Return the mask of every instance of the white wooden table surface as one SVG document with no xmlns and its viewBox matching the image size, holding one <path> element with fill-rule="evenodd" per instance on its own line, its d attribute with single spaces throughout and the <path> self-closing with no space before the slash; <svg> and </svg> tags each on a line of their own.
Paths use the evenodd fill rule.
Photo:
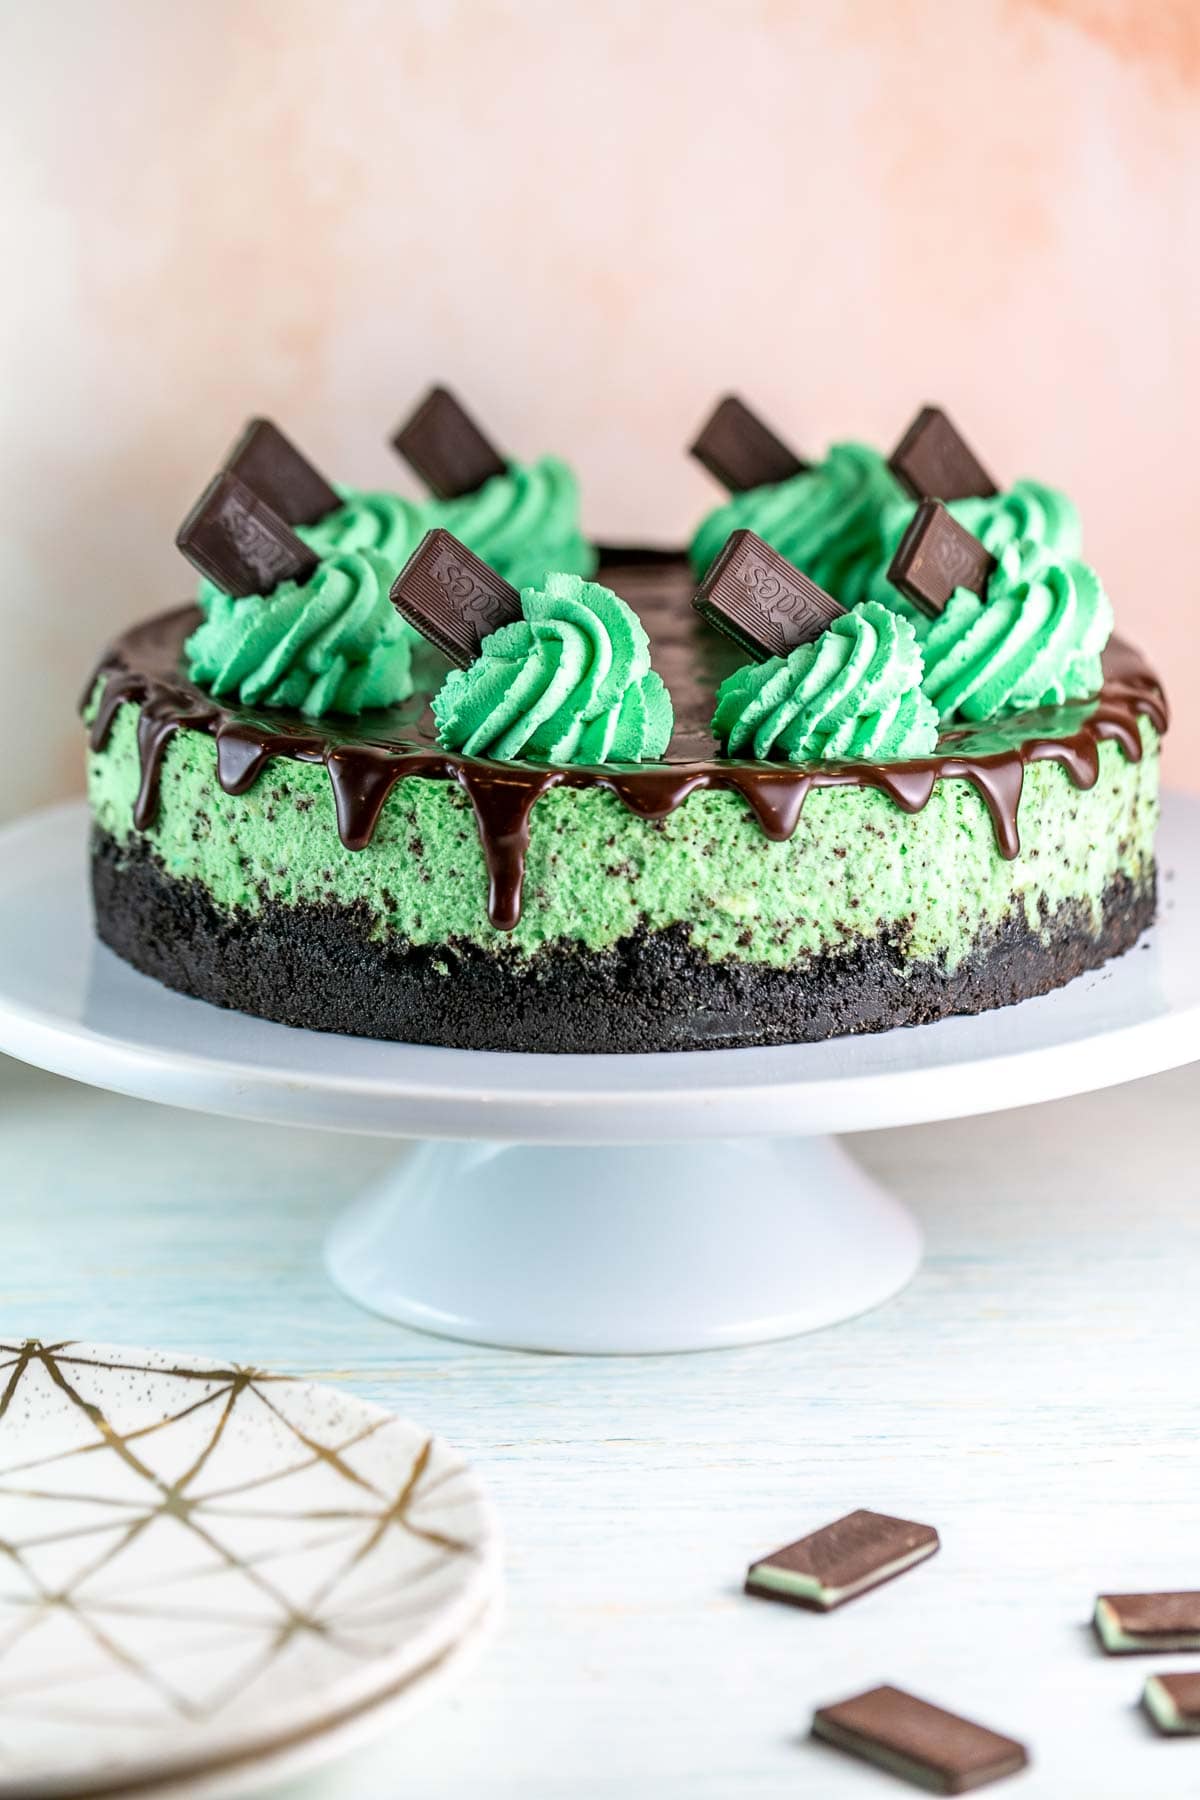
<svg viewBox="0 0 1200 1800">
<path fill-rule="evenodd" d="M 279 1800 L 485 1800 L 650 1796 L 663 1800 L 749 1800 L 901 1793 L 904 1785 L 805 1740 L 813 1705 L 888 1679 L 1030 1742 L 1036 1766 L 1000 1793 L 1106 1800 L 1200 1796 L 1200 1742 L 1158 1740 L 1133 1707 L 1150 1668 L 1200 1665 L 1200 1657 L 1103 1659 L 1086 1626 L 1095 1591 L 1200 1585 L 1200 1413 L 1194 1387 L 1200 1341 L 1200 1069 L 1021 1113 L 861 1137 L 855 1148 L 922 1216 L 930 1251 L 922 1274 L 899 1300 L 863 1320 L 785 1344 L 687 1357 L 606 1361 L 526 1356 L 437 1342 L 360 1314 L 326 1284 L 318 1255 L 322 1231 L 340 1202 L 395 1152 L 383 1144 L 205 1119 L 85 1090 L 0 1060 L 0 1335 L 75 1336 L 225 1355 L 344 1384 L 432 1425 L 474 1458 L 500 1507 L 510 1545 L 508 1603 L 500 1634 L 466 1681 L 345 1764 L 279 1790 Z M 738 1582 L 749 1558 L 860 1504 L 936 1523 L 945 1548 L 930 1565 L 827 1618 L 742 1598 Z"/>
</svg>

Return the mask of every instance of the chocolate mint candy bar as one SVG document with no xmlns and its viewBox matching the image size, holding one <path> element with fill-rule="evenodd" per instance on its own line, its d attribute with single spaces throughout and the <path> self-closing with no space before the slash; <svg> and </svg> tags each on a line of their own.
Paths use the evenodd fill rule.
<svg viewBox="0 0 1200 1800">
<path fill-rule="evenodd" d="M 752 531 L 742 529 L 733 533 L 712 563 L 693 600 L 693 605 L 705 620 L 760 660 L 788 654 L 800 644 L 815 640 L 846 609 Z"/>
<path fill-rule="evenodd" d="M 935 1793 L 962 1794 L 1018 1772 L 1027 1765 L 1028 1755 L 1023 1745 L 886 1684 L 815 1713 L 812 1728 L 813 1736 L 852 1753 Z"/>
<path fill-rule="evenodd" d="M 210 483 L 177 532 L 176 545 L 193 566 L 231 597 L 270 594 L 282 581 L 306 581 L 318 567 L 319 558 L 270 506 L 234 475 L 223 471 Z"/>
<path fill-rule="evenodd" d="M 393 584 L 389 595 L 398 612 L 453 662 L 464 669 L 479 655 L 483 639 L 495 630 L 522 617 L 519 593 L 448 531 L 438 527 L 425 536 Z"/>
<path fill-rule="evenodd" d="M 289 525 L 315 523 L 343 504 L 340 495 L 326 479 L 270 419 L 252 419 L 226 459 L 224 467 L 262 499 Z"/>
<path fill-rule="evenodd" d="M 506 462 L 454 396 L 446 389 L 436 385 L 392 438 L 393 445 L 438 499 L 448 500 L 477 491 L 489 478 L 506 473 Z"/>
<path fill-rule="evenodd" d="M 941 502 L 930 500 L 919 505 L 888 569 L 888 580 L 931 617 L 940 613 L 955 590 L 962 586 L 986 598 L 987 585 L 997 561 L 982 543 L 956 521 Z"/>
<path fill-rule="evenodd" d="M 1143 1707 L 1157 1728 L 1166 1735 L 1185 1735 L 1200 1734 L 1200 1672 L 1152 1675 L 1146 1682 L 1142 1698 Z"/>
<path fill-rule="evenodd" d="M 990 496 L 998 491 L 992 479 L 943 411 L 926 405 L 919 413 L 889 458 L 889 468 L 912 497 L 920 500 L 933 498 L 949 501 L 969 497 Z"/>
<path fill-rule="evenodd" d="M 804 472 L 809 465 L 796 456 L 737 396 L 729 395 L 721 400 L 690 447 L 690 452 L 721 484 L 734 493 L 784 481 Z"/>
<path fill-rule="evenodd" d="M 1200 1592 L 1183 1591 L 1142 1594 L 1104 1595 L 1097 1598 L 1094 1616 L 1094 1627 L 1104 1649 L 1111 1654 L 1122 1654 L 1170 1651 L 1200 1650 Z"/>
<path fill-rule="evenodd" d="M 746 1578 L 745 1592 L 825 1612 L 901 1573 L 937 1552 L 940 1537 L 932 1527 L 860 1509 L 750 1565 Z"/>
</svg>

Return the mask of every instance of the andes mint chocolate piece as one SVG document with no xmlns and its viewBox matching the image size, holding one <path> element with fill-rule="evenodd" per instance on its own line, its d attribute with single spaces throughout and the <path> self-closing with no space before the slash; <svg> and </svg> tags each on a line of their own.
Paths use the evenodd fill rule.
<svg viewBox="0 0 1200 1800">
<path fill-rule="evenodd" d="M 860 1509 L 752 1564 L 746 1575 L 745 1592 L 815 1610 L 829 1611 L 865 1591 L 887 1581 L 936 1553 L 940 1544 L 935 1528 Z"/>
<path fill-rule="evenodd" d="M 289 525 L 313 524 L 343 504 L 337 491 L 270 419 L 252 419 L 226 459 L 224 468 L 242 481 Z"/>
<path fill-rule="evenodd" d="M 454 396 L 443 387 L 435 386 L 393 437 L 392 444 L 438 499 L 449 500 L 478 490 L 489 478 L 506 473 L 506 463 Z"/>
<path fill-rule="evenodd" d="M 690 452 L 721 484 L 734 493 L 784 481 L 804 472 L 810 465 L 799 459 L 737 396 L 729 395 L 720 401 L 690 448 Z"/>
<path fill-rule="evenodd" d="M 499 627 L 522 618 L 519 592 L 445 529 L 437 528 L 427 533 L 389 590 L 392 603 L 403 617 L 459 667 L 467 667 L 479 655 L 483 639 Z"/>
<path fill-rule="evenodd" d="M 986 598 L 988 580 L 996 566 L 996 558 L 936 500 L 924 501 L 917 509 L 888 569 L 888 580 L 931 617 L 940 613 L 957 587 L 964 587 Z"/>
<path fill-rule="evenodd" d="M 991 1731 L 886 1684 L 815 1713 L 812 1728 L 813 1735 L 931 1791 L 950 1795 L 968 1792 L 1020 1771 L 1028 1764 L 1028 1752 L 1019 1742 Z"/>
<path fill-rule="evenodd" d="M 738 643 L 760 662 L 774 655 L 785 656 L 802 643 L 814 641 L 846 609 L 752 531 L 743 529 L 733 532 L 710 566 L 693 600 L 694 607 L 708 623 Z"/>
<path fill-rule="evenodd" d="M 1142 1696 L 1142 1706 L 1159 1731 L 1166 1735 L 1190 1735 L 1200 1733 L 1200 1672 L 1152 1675 L 1147 1679 Z"/>
<path fill-rule="evenodd" d="M 282 581 L 306 581 L 318 567 L 319 558 L 264 501 L 233 473 L 221 472 L 210 483 L 177 532 L 176 544 L 191 564 L 225 592 L 235 597 L 270 594 Z"/>
<path fill-rule="evenodd" d="M 1110 1654 L 1200 1650 L 1200 1592 L 1182 1591 L 1139 1594 L 1103 1595 L 1097 1598 L 1094 1616 L 1094 1628 L 1103 1647 Z"/>
<path fill-rule="evenodd" d="M 944 501 L 993 495 L 998 491 L 996 485 L 944 412 L 940 408 L 925 406 L 918 414 L 889 458 L 889 467 L 906 490 L 917 500 L 936 498 Z"/>
</svg>

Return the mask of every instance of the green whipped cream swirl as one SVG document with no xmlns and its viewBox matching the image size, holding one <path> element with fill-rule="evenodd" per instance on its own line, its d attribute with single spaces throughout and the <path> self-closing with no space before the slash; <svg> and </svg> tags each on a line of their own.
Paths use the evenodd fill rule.
<svg viewBox="0 0 1200 1800">
<path fill-rule="evenodd" d="M 432 702 L 439 740 L 446 749 L 502 760 L 521 758 L 588 765 L 659 759 L 675 728 L 671 700 L 659 676 L 651 670 L 648 636 L 633 610 L 611 590 L 567 572 L 548 575 L 542 588 L 528 587 L 520 594 L 523 618 L 485 637 L 480 655 L 467 670 L 452 670 Z"/>
<path fill-rule="evenodd" d="M 394 575 L 407 560 L 431 524 L 426 507 L 389 492 L 339 488 L 343 503 L 313 524 L 292 526 L 296 534 L 323 558 L 351 551 L 377 552 L 391 567 Z M 206 578 L 200 580 L 196 601 L 205 615 L 210 611 L 214 598 L 224 592 Z"/>
<path fill-rule="evenodd" d="M 857 443 L 834 444 L 823 461 L 791 479 L 731 496 L 701 522 L 689 550 L 695 574 L 702 575 L 735 529 L 751 529 L 824 588 L 849 606 L 866 596 L 867 583 L 882 559 L 881 521 L 889 508 L 902 500 L 902 490 L 879 452 Z"/>
<path fill-rule="evenodd" d="M 908 621 L 878 602 L 865 602 L 840 617 L 814 642 L 801 645 L 788 656 L 742 667 L 720 686 L 712 729 L 731 757 L 800 762 L 849 759 L 887 760 L 923 757 L 934 752 L 938 735 L 937 713 L 921 690 L 923 665 L 914 630 Z"/>
<path fill-rule="evenodd" d="M 940 615 L 918 627 L 925 665 L 924 690 L 942 719 L 978 721 L 1094 695 L 1102 684 L 1101 656 L 1113 628 L 1112 606 L 1093 568 L 1078 560 L 1043 563 L 1031 572 L 1018 544 L 1006 550 L 990 582 L 986 601 L 967 589 L 957 589 Z"/>
<path fill-rule="evenodd" d="M 1082 527 L 1078 509 L 1065 493 L 1034 480 L 1021 477 L 1007 490 L 991 496 L 966 498 L 949 502 L 947 509 L 957 522 L 980 540 L 997 559 L 1014 551 L 1019 554 L 1023 573 L 1030 576 L 1045 563 L 1079 559 L 1082 547 Z M 883 553 L 867 587 L 868 596 L 889 605 L 916 622 L 919 610 L 891 585 L 887 572 L 914 514 L 915 502 L 905 497 L 888 507 L 881 522 Z"/>
<path fill-rule="evenodd" d="M 557 458 L 546 456 L 531 464 L 511 463 L 505 474 L 492 477 L 477 490 L 452 500 L 427 502 L 428 524 L 443 526 L 516 587 L 539 586 L 550 572 L 567 572 L 582 576 L 592 576 L 598 563 L 596 548 L 582 535 L 578 482 L 569 467 Z"/>
<path fill-rule="evenodd" d="M 329 713 L 357 714 L 365 709 L 393 705 L 412 694 L 411 651 L 414 635 L 389 602 L 389 588 L 395 572 L 392 562 L 372 550 L 329 554 L 306 582 L 285 581 L 269 595 L 234 598 L 213 589 L 204 621 L 187 640 L 185 650 L 190 678 L 216 696 L 234 696 L 244 704 L 294 708 L 312 718 Z"/>
<path fill-rule="evenodd" d="M 295 527 L 296 533 L 322 557 L 353 551 L 375 551 L 398 572 L 429 528 L 426 507 L 389 492 L 341 489 L 342 505 L 311 525 Z"/>
<path fill-rule="evenodd" d="M 449 501 L 430 499 L 417 503 L 388 492 L 341 488 L 342 505 L 315 523 L 292 527 L 322 558 L 348 551 L 373 551 L 390 563 L 394 577 L 429 529 L 437 525 L 449 530 L 514 586 L 539 585 L 550 571 L 566 571 L 589 577 L 597 568 L 598 554 L 581 532 L 578 483 L 567 465 L 554 457 L 544 457 L 531 464 L 510 463 L 506 474 L 493 477 L 476 491 Z M 196 602 L 206 614 L 221 591 L 206 579 L 200 581 Z"/>
<path fill-rule="evenodd" d="M 998 558 L 1012 543 L 1034 546 L 1045 561 L 1061 561 L 1078 558 L 1082 550 L 1082 524 L 1077 507 L 1065 493 L 1030 478 L 1020 478 L 1007 490 L 992 496 L 970 497 L 948 503 L 951 514 Z M 896 539 L 897 546 L 905 525 L 901 526 Z"/>
</svg>

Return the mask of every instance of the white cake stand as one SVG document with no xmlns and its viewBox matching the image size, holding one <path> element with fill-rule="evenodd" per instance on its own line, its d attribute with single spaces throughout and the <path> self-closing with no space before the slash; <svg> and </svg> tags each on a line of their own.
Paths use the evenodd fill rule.
<svg viewBox="0 0 1200 1800">
<path fill-rule="evenodd" d="M 1079 1093 L 1167 1069 L 1200 1056 L 1200 800 L 1171 800 L 1160 837 L 1163 916 L 1137 950 L 1055 994 L 975 1018 L 810 1046 L 619 1057 L 498 1054 L 405 1046 L 288 1029 L 182 998 L 134 972 L 94 941 L 86 888 L 87 812 L 77 804 L 45 812 L 0 832 L 0 1050 L 83 1082 L 172 1105 L 257 1120 L 423 1140 L 335 1224 L 326 1250 L 333 1279 L 362 1305 L 416 1327 L 491 1344 L 545 1350 L 619 1352 L 705 1348 L 790 1335 L 849 1317 L 888 1298 L 910 1278 L 920 1258 L 920 1233 L 906 1209 L 865 1175 L 829 1134 L 958 1117 Z"/>
</svg>

